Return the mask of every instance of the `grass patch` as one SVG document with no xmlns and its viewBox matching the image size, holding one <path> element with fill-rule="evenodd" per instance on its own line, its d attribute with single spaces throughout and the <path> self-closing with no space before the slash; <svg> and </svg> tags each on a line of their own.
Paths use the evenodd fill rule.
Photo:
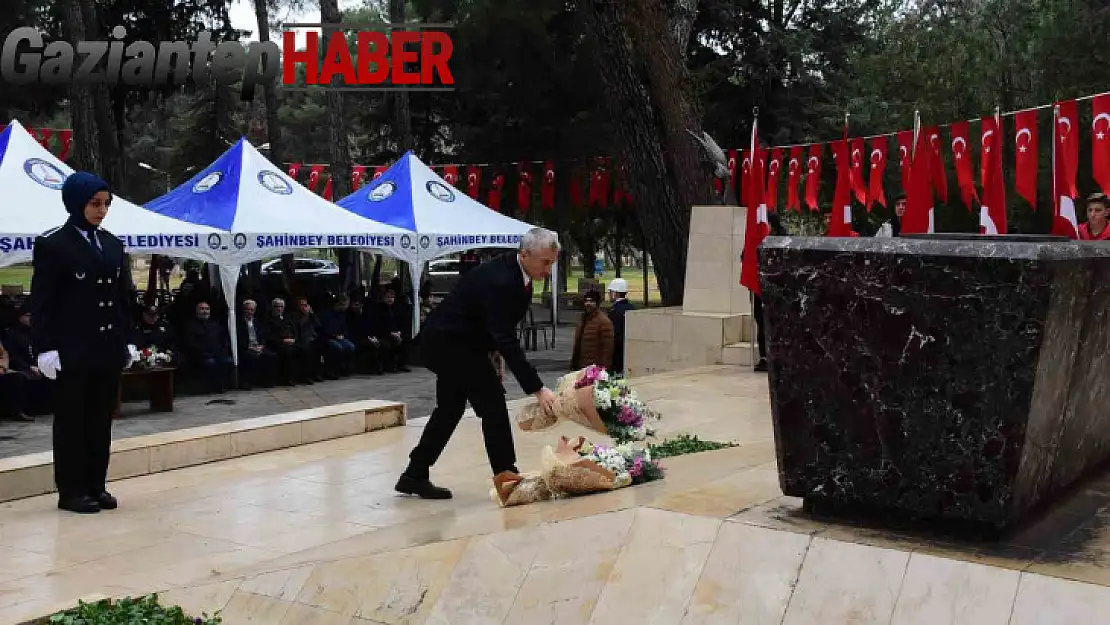
<svg viewBox="0 0 1110 625">
<path fill-rule="evenodd" d="M 198 618 L 187 615 L 180 606 L 164 606 L 159 603 L 156 593 L 138 599 L 128 598 L 115 601 L 107 599 L 91 603 L 80 602 L 77 607 L 32 622 L 26 625 L 219 625 L 223 620 L 218 616 L 209 616 L 205 614 Z"/>
<path fill-rule="evenodd" d="M 648 448 L 653 459 L 659 459 L 729 448 L 739 446 L 735 443 L 702 440 L 698 437 L 685 434 L 681 434 L 673 438 L 667 439 L 657 444 L 649 444 Z"/>
</svg>

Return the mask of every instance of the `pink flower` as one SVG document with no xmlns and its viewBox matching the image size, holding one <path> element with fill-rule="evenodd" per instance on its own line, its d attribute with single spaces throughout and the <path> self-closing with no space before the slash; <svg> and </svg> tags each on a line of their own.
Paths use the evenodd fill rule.
<svg viewBox="0 0 1110 625">
<path fill-rule="evenodd" d="M 630 406 L 626 405 L 622 407 L 618 416 L 618 421 L 622 424 L 635 426 L 637 421 L 642 419 L 634 412 Z"/>
<path fill-rule="evenodd" d="M 639 477 L 643 472 L 643 462 L 641 457 L 636 457 L 633 464 L 629 469 L 629 475 L 633 477 Z"/>
</svg>

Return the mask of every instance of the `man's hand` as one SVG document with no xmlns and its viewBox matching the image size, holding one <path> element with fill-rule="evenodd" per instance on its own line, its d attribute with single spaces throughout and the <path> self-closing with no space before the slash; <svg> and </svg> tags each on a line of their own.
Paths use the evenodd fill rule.
<svg viewBox="0 0 1110 625">
<path fill-rule="evenodd" d="M 544 412 L 550 416 L 553 412 L 556 400 L 556 396 L 549 388 L 544 387 L 537 391 L 534 395 Z"/>
</svg>

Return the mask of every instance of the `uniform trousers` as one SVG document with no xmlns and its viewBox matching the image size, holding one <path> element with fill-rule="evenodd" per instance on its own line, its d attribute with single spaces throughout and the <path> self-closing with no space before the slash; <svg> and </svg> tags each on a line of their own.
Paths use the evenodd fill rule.
<svg viewBox="0 0 1110 625">
<path fill-rule="evenodd" d="M 87 496 L 95 497 L 106 491 L 106 479 L 110 456 L 112 417 L 118 397 L 121 370 L 117 367 L 100 368 L 64 366 L 57 374 L 57 394 L 53 425 L 53 444 L 55 481 L 60 499 Z"/>
<path fill-rule="evenodd" d="M 465 411 L 468 400 L 481 422 L 486 452 L 494 475 L 507 471 L 517 472 L 515 450 L 511 423 L 505 399 L 505 389 L 487 353 L 458 347 L 435 350 L 425 347 L 423 355 L 426 366 L 436 374 L 436 406 L 417 445 L 410 454 L 410 464 L 405 473 L 414 479 L 428 479 L 430 467 L 436 462 L 453 434 Z"/>
</svg>

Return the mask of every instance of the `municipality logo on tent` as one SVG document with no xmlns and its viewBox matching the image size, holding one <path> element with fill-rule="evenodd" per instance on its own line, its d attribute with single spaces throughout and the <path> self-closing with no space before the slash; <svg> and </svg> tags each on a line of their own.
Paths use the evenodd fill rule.
<svg viewBox="0 0 1110 625">
<path fill-rule="evenodd" d="M 426 183 L 426 188 L 430 195 L 443 202 L 452 202 L 456 199 L 455 194 L 442 183 L 433 180 Z"/>
<path fill-rule="evenodd" d="M 396 185 L 391 181 L 385 181 L 369 191 L 368 196 L 368 200 L 377 202 L 385 200 L 392 196 L 396 190 Z"/>
<path fill-rule="evenodd" d="M 203 193 L 209 191 L 221 181 L 223 177 L 223 173 L 219 171 L 215 171 L 205 176 L 195 184 L 191 190 L 195 193 Z"/>
<path fill-rule="evenodd" d="M 293 188 L 291 184 L 274 171 L 265 170 L 258 173 L 257 178 L 259 183 L 268 190 L 276 194 L 289 195 L 293 193 Z"/>
<path fill-rule="evenodd" d="M 36 158 L 30 158 L 25 161 L 24 166 L 25 173 L 35 182 L 45 187 L 57 190 L 61 189 L 67 176 L 56 166 L 42 159 Z"/>
</svg>

